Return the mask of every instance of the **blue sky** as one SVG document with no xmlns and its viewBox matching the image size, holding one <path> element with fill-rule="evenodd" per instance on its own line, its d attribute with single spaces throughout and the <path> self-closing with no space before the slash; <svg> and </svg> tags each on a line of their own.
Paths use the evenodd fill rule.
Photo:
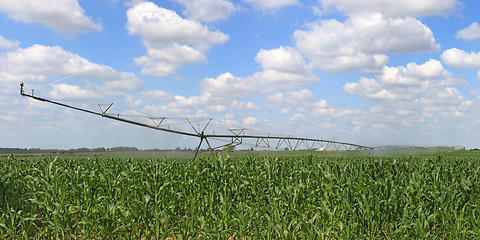
<svg viewBox="0 0 480 240">
<path fill-rule="evenodd" d="M 195 147 L 198 140 L 119 123 L 25 98 L 19 95 L 19 84 L 24 81 L 26 90 L 35 89 L 35 95 L 98 111 L 98 104 L 115 103 L 109 112 L 151 124 L 149 117 L 166 117 L 163 127 L 193 132 L 184 118 L 189 118 L 199 128 L 208 118 L 215 119 L 206 130 L 212 133 L 228 132 L 228 128 L 245 128 L 252 133 L 265 133 L 337 140 L 373 146 L 400 144 L 425 146 L 442 145 L 463 145 L 469 148 L 478 147 L 480 98 L 480 20 L 477 12 L 480 7 L 478 1 L 445 0 L 405 1 L 385 0 L 241 0 L 193 0 L 133 1 L 111 0 L 89 1 L 65 0 L 3 0 L 0 7 L 0 147 L 21 147 L 60 148 L 133 146 L 144 149 L 152 148 Z"/>
</svg>

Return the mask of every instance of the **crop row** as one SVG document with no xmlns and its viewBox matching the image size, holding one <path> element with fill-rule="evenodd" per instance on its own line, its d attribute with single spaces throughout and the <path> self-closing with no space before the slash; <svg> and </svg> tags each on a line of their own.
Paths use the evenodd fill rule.
<svg viewBox="0 0 480 240">
<path fill-rule="evenodd" d="M 222 154 L 193 160 L 119 159 L 93 157 L 81 159 L 50 157 L 40 159 L 0 158 L 0 238 L 13 239 L 91 238 L 112 239 L 165 239 L 170 238 L 259 239 L 365 239 L 423 239 L 480 238 L 480 158 L 464 156 L 460 157 L 439 156 L 403 157 L 340 157 L 307 155 L 302 157 L 256 157 L 250 156 L 234 158 Z"/>
</svg>

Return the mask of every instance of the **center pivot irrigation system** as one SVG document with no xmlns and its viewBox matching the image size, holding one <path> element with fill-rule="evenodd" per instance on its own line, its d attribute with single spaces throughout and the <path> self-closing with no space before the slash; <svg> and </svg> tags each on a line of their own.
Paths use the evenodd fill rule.
<svg viewBox="0 0 480 240">
<path fill-rule="evenodd" d="M 218 149 L 225 148 L 231 148 L 244 143 L 244 140 L 250 139 L 256 141 L 254 147 L 262 147 L 271 148 L 275 145 L 275 149 L 284 148 L 290 150 L 307 149 L 311 150 L 315 149 L 326 150 L 373 150 L 372 147 L 365 146 L 346 142 L 342 142 L 322 139 L 308 138 L 263 134 L 248 134 L 249 130 L 245 128 L 226 128 L 226 134 L 206 133 L 207 128 L 213 119 L 209 117 L 202 126 L 192 124 L 192 118 L 181 119 L 192 128 L 193 132 L 182 129 L 178 130 L 170 129 L 170 126 L 162 125 L 167 117 L 148 117 L 151 122 L 145 123 L 125 118 L 129 115 L 106 113 L 112 108 L 113 104 L 98 104 L 100 111 L 98 112 L 68 105 L 63 103 L 35 96 L 32 88 L 32 94 L 28 94 L 24 92 L 24 83 L 20 83 L 20 93 L 22 96 L 29 97 L 36 100 L 53 104 L 72 109 L 103 117 L 130 124 L 180 135 L 200 138 L 200 142 L 196 150 L 194 159 L 196 158 L 202 143 L 204 139 L 208 146 L 208 150 L 212 152 Z M 227 143 L 213 148 L 208 139 L 214 139 L 226 141 Z"/>
</svg>

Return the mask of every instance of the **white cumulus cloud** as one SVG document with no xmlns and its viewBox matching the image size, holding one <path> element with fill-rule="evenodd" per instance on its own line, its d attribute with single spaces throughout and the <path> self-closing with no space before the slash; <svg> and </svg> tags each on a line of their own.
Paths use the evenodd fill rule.
<svg viewBox="0 0 480 240">
<path fill-rule="evenodd" d="M 243 101 L 240 99 L 247 99 L 254 94 L 262 95 L 271 94 L 281 90 L 288 90 L 306 84 L 318 81 L 318 79 L 308 68 L 300 53 L 293 48 L 287 47 L 280 47 L 280 48 L 268 50 L 260 50 L 255 59 L 264 70 L 245 77 L 237 77 L 230 73 L 224 73 L 215 78 L 205 78 L 200 83 L 201 95 L 188 97 L 180 96 L 176 96 L 165 106 L 165 110 L 177 115 L 177 114 L 194 113 L 205 109 L 211 112 L 220 113 L 228 111 L 228 109 L 237 110 L 259 110 L 263 107 L 269 107 L 263 104 L 256 104 L 250 101 Z M 276 107 L 280 105 L 309 100 L 314 101 L 316 100 L 311 92 L 307 90 L 301 90 L 283 93 L 279 96 L 273 94 L 270 98 L 270 105 Z M 150 92 L 148 93 L 152 95 L 157 95 Z"/>
<path fill-rule="evenodd" d="M 136 77 L 133 73 L 125 72 L 119 72 L 108 66 L 93 63 L 82 57 L 74 53 L 65 50 L 58 46 L 45 46 L 37 44 L 24 49 L 20 48 L 10 52 L 0 55 L 0 75 L 4 75 L 17 82 L 25 81 L 26 85 L 33 83 L 46 81 L 47 79 L 56 78 L 56 82 L 50 82 L 53 88 L 49 95 L 57 98 L 61 97 L 86 98 L 96 98 L 103 94 L 109 94 L 118 95 L 125 91 L 137 90 L 142 87 L 142 81 Z M 81 88 L 75 85 L 59 84 L 54 84 L 60 79 L 66 81 L 70 78 L 82 79 L 87 84 Z M 73 94 L 74 90 L 77 93 Z"/>
<path fill-rule="evenodd" d="M 380 12 L 388 16 L 400 17 L 405 16 L 412 16 L 419 17 L 435 15 L 446 15 L 455 12 L 460 4 L 457 0 L 424 0 L 420 1 L 414 0 L 406 0 L 402 1 L 394 0 L 318 0 L 324 10 L 324 11 L 333 8 L 351 14 L 366 12 Z"/>
<path fill-rule="evenodd" d="M 405 67 L 401 66 L 397 67 L 391 67 L 385 66 L 382 73 L 379 77 L 380 81 L 387 87 L 417 87 L 421 85 L 421 81 L 427 79 L 444 78 L 448 78 L 452 76 L 443 66 L 438 60 L 430 59 L 430 60 L 418 66 L 416 63 L 410 63 Z"/>
<path fill-rule="evenodd" d="M 462 50 L 456 48 L 453 48 L 446 50 L 442 53 L 441 58 L 444 63 L 448 65 L 458 69 L 467 68 L 475 68 L 480 67 L 480 52 L 476 53 L 472 51 L 468 53 Z"/>
<path fill-rule="evenodd" d="M 140 93 L 146 98 L 155 101 L 171 101 L 174 97 L 173 95 L 165 91 L 159 90 L 147 90 Z"/>
<path fill-rule="evenodd" d="M 242 123 L 245 125 L 254 125 L 258 123 L 259 121 L 258 119 L 250 116 L 251 117 L 247 117 L 242 120 Z"/>
<path fill-rule="evenodd" d="M 98 31 L 102 29 L 101 24 L 93 22 L 90 17 L 87 17 L 83 9 L 79 4 L 77 0 L 64 0 L 60 1 L 50 0 L 2 0 L 0 3 L 0 10 L 16 21 L 27 22 L 27 23 L 38 22 L 42 23 L 59 32 L 71 33 L 92 31 L 93 30 Z"/>
<path fill-rule="evenodd" d="M 102 95 L 98 92 L 95 91 L 91 89 L 82 88 L 78 86 L 71 85 L 65 84 L 55 84 L 50 92 L 50 96 L 55 99 L 69 99 L 82 100 L 101 99 Z"/>
<path fill-rule="evenodd" d="M 442 110 L 444 106 L 459 105 L 464 99 L 459 90 L 454 87 L 445 87 L 445 88 L 434 91 L 427 92 L 425 96 L 420 99 L 420 102 L 427 105 L 430 105 L 430 109 L 440 109 L 437 111 L 442 111 Z"/>
<path fill-rule="evenodd" d="M 456 38 L 464 39 L 468 40 L 472 40 L 480 38 L 480 27 L 477 22 L 474 22 L 468 27 L 464 29 L 458 31 L 456 35 Z"/>
<path fill-rule="evenodd" d="M 124 104 L 129 107 L 134 108 L 144 105 L 144 101 L 136 96 L 137 95 L 128 94 L 124 94 L 124 101 L 123 99 Z"/>
<path fill-rule="evenodd" d="M 416 123 L 424 122 L 428 119 L 435 119 L 441 115 L 452 114 L 455 112 L 463 113 L 455 115 L 461 117 L 467 108 L 462 106 L 469 106 L 471 101 L 462 96 L 461 92 L 455 87 L 458 85 L 465 85 L 466 81 L 459 79 L 453 79 L 451 73 L 445 70 L 443 66 L 438 60 L 431 59 L 423 64 L 410 63 L 405 66 L 390 67 L 385 66 L 381 74 L 376 75 L 376 79 L 362 78 L 357 82 L 352 82 L 345 84 L 343 88 L 347 93 L 359 95 L 369 102 L 373 102 L 378 104 L 370 109 L 371 118 L 378 122 L 397 130 L 401 127 L 412 126 Z"/>
<path fill-rule="evenodd" d="M 200 84 L 202 91 L 231 98 L 243 98 L 247 97 L 252 93 L 268 94 L 279 90 L 292 89 L 292 88 L 317 81 L 319 80 L 308 68 L 300 53 L 294 49 L 289 47 L 280 47 L 280 48 L 268 50 L 261 50 L 254 59 L 265 69 L 261 72 L 257 72 L 250 76 L 242 77 L 237 77 L 230 73 L 225 73 L 220 75 L 216 78 L 205 78 Z"/>
<path fill-rule="evenodd" d="M 218 104 L 216 105 L 209 105 L 205 107 L 212 112 L 219 113 L 221 113 L 226 112 L 227 108 L 225 105 Z"/>
<path fill-rule="evenodd" d="M 148 75 L 169 75 L 174 73 L 183 64 L 205 62 L 207 58 L 204 53 L 209 50 L 211 44 L 217 44 L 222 43 L 228 40 L 228 36 L 219 31 L 212 31 L 207 27 L 196 21 L 182 18 L 176 12 L 160 7 L 150 2 L 143 2 L 134 6 L 127 11 L 127 16 L 128 20 L 127 27 L 129 34 L 141 35 L 143 43 L 147 50 L 147 55 L 135 59 L 135 63 L 142 67 L 141 73 Z"/>
<path fill-rule="evenodd" d="M 230 106 L 231 109 L 244 110 L 259 110 L 261 109 L 260 106 L 253 104 L 255 103 L 249 102 L 241 102 L 237 100 L 232 100 L 232 102 Z"/>
<path fill-rule="evenodd" d="M 377 81 L 373 79 L 363 77 L 358 81 L 360 82 L 356 82 L 346 83 L 343 88 L 347 93 L 354 94 L 368 94 L 375 93 L 381 90 L 382 88 L 381 84 Z"/>
<path fill-rule="evenodd" d="M 23 73 L 64 76 L 65 75 L 76 75 L 91 76 L 95 75 L 103 77 L 116 77 L 114 69 L 103 65 L 92 63 L 76 54 L 66 51 L 61 46 L 46 46 L 35 44 L 33 46 L 8 52 L 0 57 L 0 69 L 12 73 Z"/>
<path fill-rule="evenodd" d="M 284 93 L 278 93 L 272 94 L 267 97 L 267 101 L 272 104 L 281 106 L 290 105 L 296 105 L 300 102 L 305 101 L 311 101 L 315 100 L 315 97 L 313 93 L 307 89 L 302 89 L 304 90 L 295 91 L 291 91 Z"/>
<path fill-rule="evenodd" d="M 297 51 L 290 47 L 281 47 L 277 49 L 267 50 L 263 49 L 259 51 L 255 59 L 260 65 L 263 69 L 295 74 L 304 75 L 309 72 L 305 62 L 301 54 Z"/>
<path fill-rule="evenodd" d="M 432 32 L 428 27 L 416 19 L 411 17 L 395 18 L 387 17 L 380 13 L 364 13 L 353 15 L 343 22 L 332 19 L 330 20 L 323 20 L 307 25 L 307 30 L 298 30 L 293 33 L 296 48 L 300 50 L 303 54 L 311 60 L 313 65 L 327 71 L 339 73 L 353 71 L 360 71 L 370 73 L 374 73 L 379 72 L 388 61 L 387 53 L 407 53 L 435 51 L 439 49 Z"/>
<path fill-rule="evenodd" d="M 15 48 L 19 46 L 20 42 L 19 42 L 15 40 L 11 40 L 5 39 L 1 34 L 0 37 L 0 49 L 11 49 Z"/>
</svg>

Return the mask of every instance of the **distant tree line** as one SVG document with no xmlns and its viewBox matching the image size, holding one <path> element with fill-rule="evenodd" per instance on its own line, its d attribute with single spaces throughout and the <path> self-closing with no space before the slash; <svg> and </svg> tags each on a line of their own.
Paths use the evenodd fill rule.
<svg viewBox="0 0 480 240">
<path fill-rule="evenodd" d="M 114 152 L 119 152 L 134 151 L 139 151 L 138 148 L 134 147 L 113 147 L 109 149 L 109 151 Z"/>
<path fill-rule="evenodd" d="M 26 148 L 0 148 L 0 151 L 25 151 L 28 149 Z"/>
<path fill-rule="evenodd" d="M 0 148 L 0 153 L 17 153 L 21 154 L 40 153 L 44 154 L 48 153 L 53 154 L 78 153 L 101 152 L 123 152 L 146 151 L 171 151 L 174 149 L 166 150 L 161 150 L 157 148 L 152 149 L 140 150 L 136 147 L 127 147 L 119 146 L 117 147 L 107 148 L 103 147 L 93 148 L 87 148 L 85 147 L 81 148 L 67 149 L 69 150 L 61 149 L 52 149 L 30 148 Z M 187 151 L 186 147 L 184 150 Z M 181 148 L 176 148 L 179 149 Z M 192 149 L 187 149 L 190 150 Z"/>
</svg>

